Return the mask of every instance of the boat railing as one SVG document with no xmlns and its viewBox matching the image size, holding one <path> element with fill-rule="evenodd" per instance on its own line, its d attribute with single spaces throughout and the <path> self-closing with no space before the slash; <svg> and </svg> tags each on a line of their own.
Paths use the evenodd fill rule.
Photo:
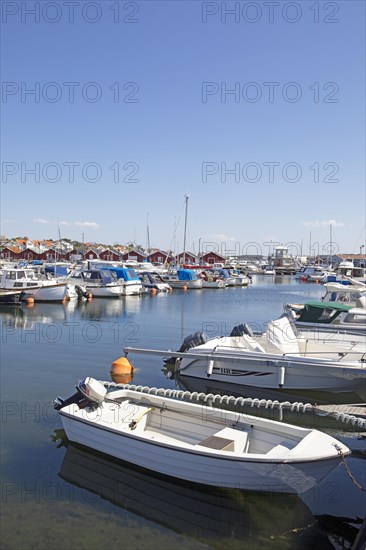
<svg viewBox="0 0 366 550">
<path fill-rule="evenodd" d="M 366 354 L 356 350 L 339 351 L 339 349 L 332 351 L 330 350 L 321 352 L 319 351 L 307 351 L 305 356 L 304 352 L 299 351 L 295 352 L 269 353 L 258 351 L 245 350 L 245 349 L 239 351 L 242 356 L 238 355 L 236 347 L 234 353 L 223 354 L 215 351 L 211 353 L 177 352 L 173 352 L 168 350 L 161 350 L 127 347 L 123 349 L 126 356 L 130 353 L 144 354 L 148 355 L 164 357 L 170 357 L 180 359 L 193 359 L 197 360 L 204 359 L 210 361 L 215 361 L 219 360 L 231 362 L 248 362 L 248 354 L 251 360 L 258 361 L 268 360 L 274 363 L 281 358 L 302 358 L 306 359 L 310 356 L 314 357 L 334 359 L 341 360 L 348 355 L 361 356 L 360 361 L 362 363 L 366 362 L 365 356 Z"/>
</svg>

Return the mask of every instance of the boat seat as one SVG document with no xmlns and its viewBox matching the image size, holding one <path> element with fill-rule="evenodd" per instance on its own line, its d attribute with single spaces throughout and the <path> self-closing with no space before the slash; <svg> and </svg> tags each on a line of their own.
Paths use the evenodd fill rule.
<svg viewBox="0 0 366 550">
<path fill-rule="evenodd" d="M 222 450 L 234 452 L 244 452 L 247 446 L 249 432 L 235 429 L 227 427 L 208 437 L 199 443 L 200 446 L 204 446 L 213 449 L 218 450 Z"/>
</svg>

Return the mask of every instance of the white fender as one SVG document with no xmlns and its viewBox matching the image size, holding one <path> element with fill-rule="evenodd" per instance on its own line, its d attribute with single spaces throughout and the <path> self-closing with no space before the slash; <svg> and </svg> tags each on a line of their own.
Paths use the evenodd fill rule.
<svg viewBox="0 0 366 550">
<path fill-rule="evenodd" d="M 284 384 L 285 376 L 285 370 L 286 370 L 284 366 L 280 366 L 282 367 L 279 367 L 278 380 L 278 384 L 280 388 L 282 388 Z"/>
</svg>

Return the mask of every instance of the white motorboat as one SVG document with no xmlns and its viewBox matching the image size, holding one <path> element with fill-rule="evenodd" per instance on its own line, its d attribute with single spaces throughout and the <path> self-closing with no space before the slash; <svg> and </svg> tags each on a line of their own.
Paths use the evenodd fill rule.
<svg viewBox="0 0 366 550">
<path fill-rule="evenodd" d="M 106 269 L 110 271 L 115 275 L 118 282 L 122 287 L 122 295 L 126 296 L 139 295 L 144 292 L 144 288 L 140 279 L 136 271 L 131 267 L 111 267 Z"/>
<path fill-rule="evenodd" d="M 1 277 L 0 288 L 6 290 L 23 290 L 21 299 L 33 298 L 37 302 L 62 302 L 71 298 L 75 290 L 71 284 L 64 282 L 58 282 L 54 280 L 42 279 L 37 277 L 35 272 L 30 268 L 4 268 Z"/>
<path fill-rule="evenodd" d="M 117 298 L 122 296 L 123 292 L 123 286 L 118 281 L 114 273 L 108 270 L 102 269 L 84 269 L 84 270 L 72 272 L 68 278 L 68 280 L 77 286 L 83 287 L 88 295 L 89 293 L 92 297 L 101 298 Z"/>
<path fill-rule="evenodd" d="M 200 277 L 202 280 L 202 288 L 208 288 L 215 289 L 226 288 L 227 285 L 224 279 L 220 277 L 213 271 L 209 269 L 201 270 Z"/>
<path fill-rule="evenodd" d="M 172 288 L 181 288 L 185 287 L 188 289 L 202 289 L 203 285 L 202 279 L 198 277 L 196 271 L 191 269 L 186 269 L 182 268 L 175 271 L 176 272 L 171 272 L 163 276 L 164 281 L 168 283 Z"/>
<path fill-rule="evenodd" d="M 133 352 L 160 355 L 164 357 L 178 358 L 175 369 L 179 376 L 217 380 L 223 383 L 267 389 L 277 389 L 334 392 L 355 392 L 366 389 L 366 365 L 365 346 L 356 344 L 350 345 L 340 342 L 317 341 L 309 338 L 297 338 L 287 316 L 268 323 L 266 332 L 254 337 L 249 327 L 242 325 L 228 337 L 218 337 L 207 340 L 202 333 L 196 333 L 186 338 L 178 352 L 125 348 L 126 353 Z"/>
<path fill-rule="evenodd" d="M 315 486 L 331 472 L 350 451 L 346 446 L 332 437 L 317 430 L 304 428 L 275 421 L 157 395 L 125 389 L 107 390 L 103 384 L 92 378 L 86 378 L 78 383 L 76 393 L 66 400 L 57 398 L 53 404 L 60 413 L 63 427 L 70 441 L 96 450 L 146 469 L 178 479 L 207 485 L 241 489 L 256 487 L 258 491 L 301 494 Z"/>
<path fill-rule="evenodd" d="M 363 265 L 359 266 L 355 266 L 352 259 L 348 258 L 340 263 L 333 273 L 329 273 L 327 280 L 330 282 L 337 282 L 341 283 L 343 282 L 347 282 L 350 278 L 362 284 L 366 284 L 366 267 Z"/>
<path fill-rule="evenodd" d="M 295 274 L 295 279 L 305 282 L 326 282 L 327 278 L 330 273 L 329 271 L 322 268 L 318 266 L 312 265 L 305 265 L 300 268 Z"/>
<path fill-rule="evenodd" d="M 288 306 L 284 306 L 284 312 L 293 322 L 297 328 L 303 332 L 314 331 L 319 338 L 325 335 L 337 337 L 343 335 L 345 339 L 354 340 L 357 335 L 366 346 L 366 307 L 360 307 L 356 308 L 343 302 L 308 301 L 301 307 L 299 306 L 295 309 Z"/>
<path fill-rule="evenodd" d="M 350 284 L 343 284 L 335 282 L 326 283 L 323 285 L 325 289 L 325 293 L 320 300 L 325 303 L 341 304 L 356 307 L 360 307 L 362 308 L 366 306 L 366 285 L 354 281 L 350 281 Z M 291 313 L 294 318 L 302 310 L 305 304 L 303 303 L 289 303 L 284 306 L 285 312 Z"/>
<path fill-rule="evenodd" d="M 162 277 L 160 273 L 152 271 L 144 271 L 139 273 L 139 277 L 143 286 L 145 290 L 150 291 L 154 289 L 159 292 L 167 292 L 172 290 L 172 288 Z"/>
</svg>

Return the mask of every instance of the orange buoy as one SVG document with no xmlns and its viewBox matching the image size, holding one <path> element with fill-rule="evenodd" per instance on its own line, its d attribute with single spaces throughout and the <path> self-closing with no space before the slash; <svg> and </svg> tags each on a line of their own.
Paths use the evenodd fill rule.
<svg viewBox="0 0 366 550">
<path fill-rule="evenodd" d="M 151 288 L 150 293 L 152 295 L 156 295 L 157 291 L 157 289 L 155 288 Z"/>
<path fill-rule="evenodd" d="M 130 374 L 134 371 L 134 367 L 126 357 L 120 357 L 112 363 L 110 372 L 112 376 L 113 375 Z"/>
<path fill-rule="evenodd" d="M 182 289 L 183 291 L 187 291 L 187 286 L 186 285 L 182 285 Z"/>
<path fill-rule="evenodd" d="M 89 293 L 87 295 L 87 299 L 89 302 L 92 298 L 92 295 L 93 294 Z"/>
<path fill-rule="evenodd" d="M 35 301 L 33 297 L 31 296 L 30 296 L 26 298 L 25 301 L 27 305 L 33 305 Z"/>
</svg>

